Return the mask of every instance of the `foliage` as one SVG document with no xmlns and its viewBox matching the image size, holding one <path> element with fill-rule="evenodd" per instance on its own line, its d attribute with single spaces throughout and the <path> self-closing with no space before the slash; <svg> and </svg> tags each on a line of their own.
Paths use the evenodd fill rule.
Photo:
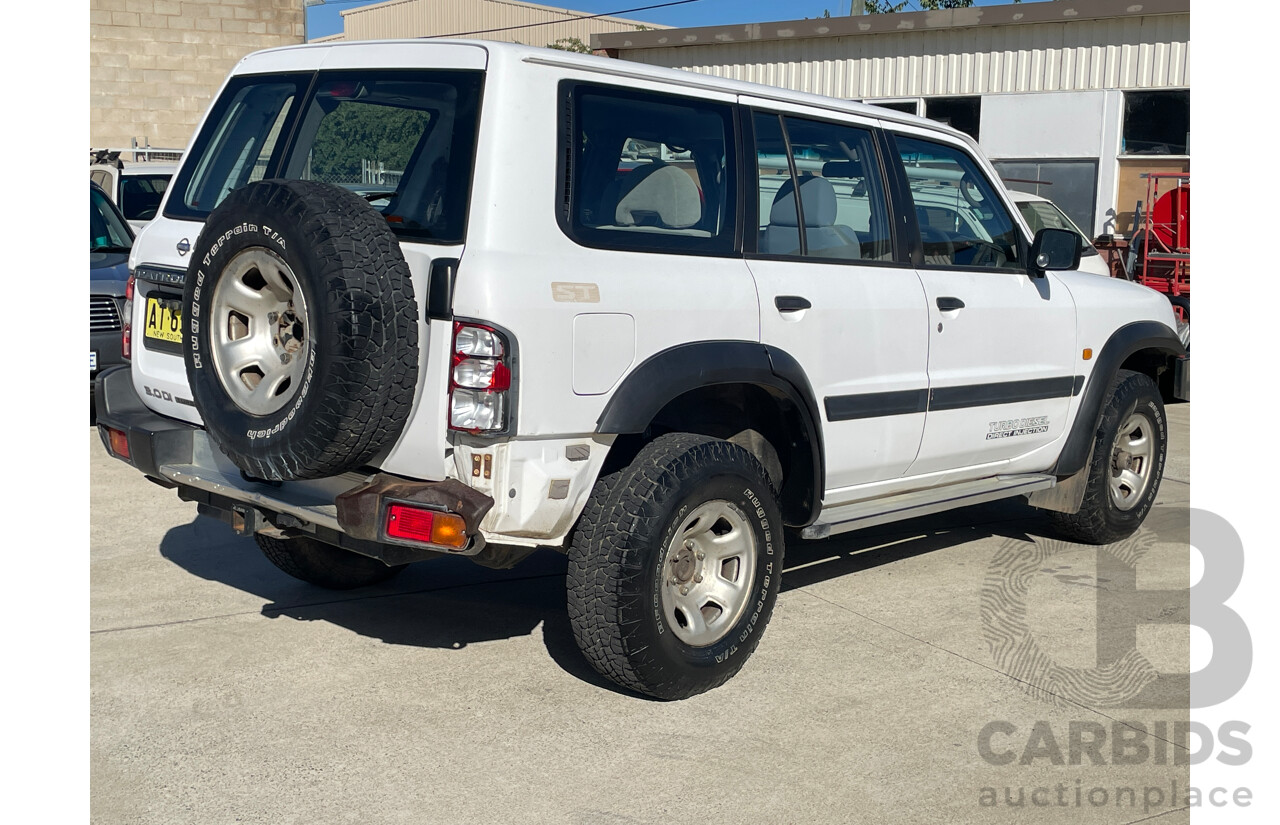
<svg viewBox="0 0 1280 825">
<path fill-rule="evenodd" d="M 567 37 L 558 39 L 552 43 L 545 44 L 547 48 L 579 53 L 590 53 L 592 50 L 577 37 Z"/>
<path fill-rule="evenodd" d="M 311 164 L 313 178 L 335 182 L 359 182 L 361 178 L 361 160 L 383 163 L 387 169 L 403 171 L 431 116 L 423 111 L 345 101 L 321 121 L 313 144 Z"/>
</svg>

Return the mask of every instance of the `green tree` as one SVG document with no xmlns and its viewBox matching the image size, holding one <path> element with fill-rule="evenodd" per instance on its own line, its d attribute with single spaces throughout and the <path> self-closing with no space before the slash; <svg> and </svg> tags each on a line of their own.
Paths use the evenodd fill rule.
<svg viewBox="0 0 1280 825">
<path fill-rule="evenodd" d="M 430 118 L 427 112 L 345 101 L 321 121 L 312 147 L 311 172 L 315 179 L 348 183 L 360 182 L 362 160 L 383 164 L 387 169 L 400 171 L 404 169 Z"/>
<path fill-rule="evenodd" d="M 545 44 L 547 48 L 580 53 L 590 53 L 592 50 L 577 37 L 567 37 L 558 39 L 552 43 Z"/>
</svg>

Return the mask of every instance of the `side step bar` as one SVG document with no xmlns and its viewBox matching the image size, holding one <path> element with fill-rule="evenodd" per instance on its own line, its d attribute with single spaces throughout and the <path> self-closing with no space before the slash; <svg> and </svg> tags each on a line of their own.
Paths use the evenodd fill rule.
<svg viewBox="0 0 1280 825">
<path fill-rule="evenodd" d="M 801 532 L 804 539 L 821 539 L 836 534 L 1014 496 L 1048 488 L 1056 485 L 1056 476 L 1041 474 L 999 476 L 924 490 L 909 492 L 825 508 L 814 523 Z"/>
</svg>

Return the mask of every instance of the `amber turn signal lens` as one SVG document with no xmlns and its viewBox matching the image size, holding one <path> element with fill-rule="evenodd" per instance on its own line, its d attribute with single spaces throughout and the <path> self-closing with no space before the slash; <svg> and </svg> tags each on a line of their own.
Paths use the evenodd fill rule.
<svg viewBox="0 0 1280 825">
<path fill-rule="evenodd" d="M 1093 355 L 1093 352 L 1091 348 L 1085 348 L 1082 353 L 1083 360 L 1087 361 L 1091 359 Z"/>
<path fill-rule="evenodd" d="M 465 522 L 460 516 L 394 502 L 387 507 L 386 535 L 390 538 L 424 543 L 459 549 L 467 544 Z"/>
<path fill-rule="evenodd" d="M 110 450 L 119 457 L 126 460 L 130 459 L 129 445 L 127 436 L 124 432 L 117 430 L 108 428 L 108 435 Z"/>
</svg>

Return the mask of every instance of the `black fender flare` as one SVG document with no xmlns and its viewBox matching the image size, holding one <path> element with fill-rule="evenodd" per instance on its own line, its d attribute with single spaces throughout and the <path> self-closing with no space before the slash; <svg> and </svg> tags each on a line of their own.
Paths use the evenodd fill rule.
<svg viewBox="0 0 1280 825">
<path fill-rule="evenodd" d="M 1073 475 L 1085 467 L 1095 438 L 1109 389 L 1123 363 L 1132 355 L 1143 350 L 1157 350 L 1171 357 L 1185 357 L 1185 349 L 1174 331 L 1164 324 L 1154 321 L 1141 321 L 1128 324 L 1118 329 L 1112 334 L 1096 357 L 1094 367 L 1085 384 L 1079 409 L 1062 451 L 1052 472 L 1061 478 Z"/>
<path fill-rule="evenodd" d="M 687 392 L 703 387 L 721 384 L 745 384 L 759 387 L 794 406 L 802 420 L 811 454 L 812 479 L 789 479 L 785 485 L 802 484 L 795 492 L 808 503 L 807 513 L 793 513 L 786 521 L 794 526 L 807 526 L 820 513 L 825 481 L 825 461 L 820 414 L 811 385 L 802 367 L 791 355 L 780 349 L 753 341 L 713 341 L 678 345 L 652 355 L 629 373 L 612 395 L 597 421 L 596 434 L 642 434 L 656 416 L 668 403 Z"/>
</svg>

